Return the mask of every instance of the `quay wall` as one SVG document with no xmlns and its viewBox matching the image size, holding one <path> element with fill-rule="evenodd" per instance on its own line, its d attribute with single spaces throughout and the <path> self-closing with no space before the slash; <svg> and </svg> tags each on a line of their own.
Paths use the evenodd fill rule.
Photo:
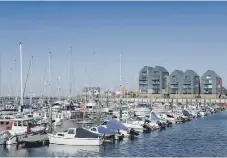
<svg viewBox="0 0 227 158">
<path fill-rule="evenodd" d="M 197 97 L 199 95 L 195 94 L 170 94 L 169 97 L 170 99 L 181 98 L 190 98 L 192 99 Z M 141 97 L 148 98 L 152 97 L 150 98 L 164 98 L 163 94 L 138 94 L 139 99 Z M 218 99 L 218 94 L 200 94 L 200 98 L 205 99 Z"/>
<path fill-rule="evenodd" d="M 210 104 L 212 103 L 217 104 L 227 104 L 227 99 L 209 99 L 199 98 L 195 99 L 183 98 L 172 99 L 156 98 L 122 98 L 122 101 L 127 102 L 135 102 L 148 103 L 152 103 L 150 102 L 155 103 L 161 102 L 168 103 L 183 103 L 181 104 L 189 103 L 187 104 L 194 103 L 200 103 L 207 104 L 205 103 Z M 102 101 L 118 101 L 116 102 L 120 101 L 120 98 L 101 98 Z"/>
</svg>

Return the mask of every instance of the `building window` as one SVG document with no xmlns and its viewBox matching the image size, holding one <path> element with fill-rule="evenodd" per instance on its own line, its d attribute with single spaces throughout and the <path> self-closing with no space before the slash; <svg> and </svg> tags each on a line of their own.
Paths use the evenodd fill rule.
<svg viewBox="0 0 227 158">
<path fill-rule="evenodd" d="M 160 71 L 154 71 L 154 73 L 156 76 L 159 72 Z"/>
<path fill-rule="evenodd" d="M 190 76 L 185 76 L 185 80 L 190 80 Z"/>
<path fill-rule="evenodd" d="M 14 126 L 17 126 L 17 121 L 14 121 Z"/>
<path fill-rule="evenodd" d="M 212 85 L 208 85 L 208 88 L 212 88 Z"/>
<path fill-rule="evenodd" d="M 211 75 L 207 75 L 206 78 L 207 79 L 211 79 Z"/>
</svg>

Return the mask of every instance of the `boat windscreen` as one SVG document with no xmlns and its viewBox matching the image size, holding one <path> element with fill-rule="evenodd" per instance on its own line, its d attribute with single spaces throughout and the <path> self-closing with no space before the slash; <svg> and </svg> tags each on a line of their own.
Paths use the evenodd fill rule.
<svg viewBox="0 0 227 158">
<path fill-rule="evenodd" d="M 96 138 L 101 137 L 99 135 L 89 131 L 83 128 L 77 128 L 76 131 L 76 136 L 74 137 L 79 138 Z"/>
</svg>

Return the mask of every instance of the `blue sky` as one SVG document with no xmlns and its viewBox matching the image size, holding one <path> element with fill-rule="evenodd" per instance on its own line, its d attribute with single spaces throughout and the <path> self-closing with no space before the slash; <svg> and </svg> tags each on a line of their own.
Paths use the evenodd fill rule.
<svg viewBox="0 0 227 158">
<path fill-rule="evenodd" d="M 51 82 L 52 86 L 52 95 L 57 95 L 57 77 L 61 75 L 60 86 L 62 88 L 61 95 L 67 95 L 69 91 L 69 47 L 72 46 L 73 50 L 73 64 L 74 68 L 73 75 L 73 93 L 75 93 L 85 85 L 90 85 L 94 82 L 96 85 L 111 89 L 116 88 L 119 84 L 119 55 L 121 51 L 123 52 L 122 59 L 123 63 L 122 70 L 123 83 L 128 82 L 128 87 L 133 90 L 137 90 L 138 86 L 138 72 L 144 65 L 151 66 L 159 65 L 165 67 L 170 73 L 175 69 L 185 70 L 193 68 L 200 76 L 208 69 L 214 70 L 222 77 L 224 86 L 227 86 L 226 62 L 227 56 L 227 2 L 0 2 L 0 51 L 2 55 L 2 92 L 5 96 L 9 94 L 9 84 L 11 83 L 11 95 L 15 95 L 20 84 L 19 69 L 19 51 L 18 44 L 20 40 L 23 44 L 24 62 L 24 81 L 26 77 L 31 56 L 34 56 L 32 77 L 29 81 L 32 86 L 28 86 L 36 95 L 40 95 L 43 86 L 45 69 L 48 69 L 48 52 L 52 52 Z M 9 75 L 9 68 L 12 68 L 11 81 Z M 97 53 L 93 58 L 93 52 Z"/>
</svg>

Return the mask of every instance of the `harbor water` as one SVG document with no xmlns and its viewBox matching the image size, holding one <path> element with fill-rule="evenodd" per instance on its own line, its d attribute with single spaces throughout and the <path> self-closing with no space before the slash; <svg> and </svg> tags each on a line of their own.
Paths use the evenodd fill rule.
<svg viewBox="0 0 227 158">
<path fill-rule="evenodd" d="M 227 156 L 227 150 L 226 146 L 227 140 L 227 112 L 223 111 L 215 114 L 196 119 L 192 121 L 182 124 L 178 124 L 168 128 L 165 130 L 152 132 L 148 134 L 140 134 L 139 138 L 134 140 L 125 140 L 121 142 L 113 144 L 106 144 L 100 147 L 75 146 L 57 145 L 52 145 L 33 148 L 24 148 L 18 147 L 14 145 L 0 148 L 0 156 L 5 157 L 9 156 L 14 157 L 22 157 L 26 156 L 30 157 L 59 156 L 80 156 L 78 157 L 86 156 L 115 157 L 138 156 L 196 156 Z"/>
</svg>

